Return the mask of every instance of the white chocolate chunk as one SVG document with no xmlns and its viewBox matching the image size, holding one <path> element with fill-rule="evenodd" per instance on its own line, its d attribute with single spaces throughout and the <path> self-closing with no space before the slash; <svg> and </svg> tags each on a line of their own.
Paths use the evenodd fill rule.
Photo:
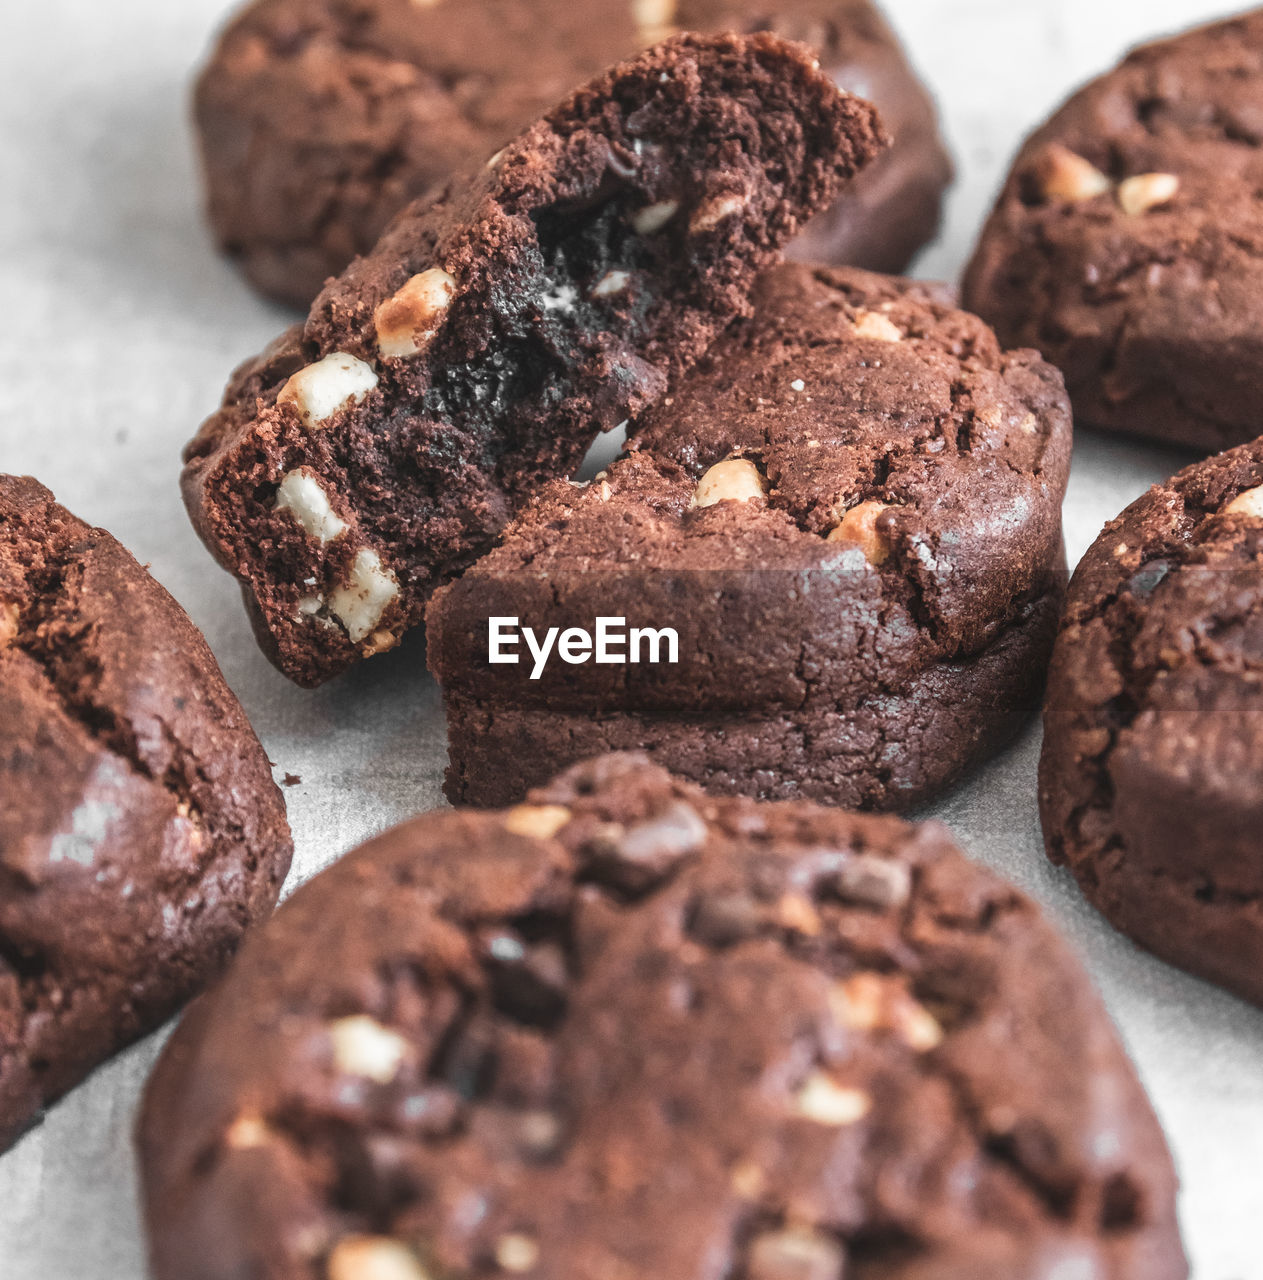
<svg viewBox="0 0 1263 1280">
<path fill-rule="evenodd" d="M 511 1233 L 503 1236 L 497 1242 L 495 1253 L 497 1263 L 504 1270 L 516 1273 L 528 1272 L 535 1267 L 539 1259 L 539 1248 L 537 1243 L 530 1237 L 520 1233 Z"/>
<path fill-rule="evenodd" d="M 1231 515 L 1238 515 L 1258 519 L 1263 519 L 1263 485 L 1242 492 L 1224 507 L 1222 514 Z M 2 624 L 0 624 L 0 633 L 2 633 Z"/>
<path fill-rule="evenodd" d="M 876 312 L 860 311 L 856 316 L 853 327 L 854 334 L 859 338 L 884 342 L 895 343 L 902 341 L 904 334 L 888 317 Z"/>
<path fill-rule="evenodd" d="M 755 463 L 743 458 L 730 458 L 716 464 L 707 470 L 698 482 L 690 506 L 698 509 L 712 506 L 722 501 L 734 501 L 743 502 L 765 496 L 765 482 Z"/>
<path fill-rule="evenodd" d="M 356 1015 L 340 1019 L 329 1026 L 329 1034 L 333 1047 L 334 1064 L 339 1072 L 371 1080 L 384 1085 L 395 1078 L 407 1053 L 407 1042 L 397 1033 L 383 1026 L 367 1015 Z"/>
<path fill-rule="evenodd" d="M 1037 164 L 1036 174 L 1043 196 L 1048 200 L 1076 203 L 1093 199 L 1110 191 L 1112 185 L 1108 177 L 1083 157 L 1059 144 L 1052 144 L 1044 151 Z"/>
<path fill-rule="evenodd" d="M 559 312 L 564 314 L 572 312 L 579 299 L 578 291 L 572 284 L 560 284 L 542 293 L 540 299 L 542 308 L 547 312 Z"/>
<path fill-rule="evenodd" d="M 431 1280 L 430 1274 L 411 1251 L 399 1241 L 386 1237 L 355 1236 L 344 1239 L 337 1244 L 329 1256 L 327 1267 L 327 1280 Z"/>
<path fill-rule="evenodd" d="M 433 341 L 457 292 L 455 277 L 440 268 L 432 268 L 410 278 L 394 295 L 380 304 L 375 310 L 374 317 L 378 348 L 385 358 L 406 358 L 420 353 Z"/>
<path fill-rule="evenodd" d="M 639 210 L 632 216 L 631 223 L 637 234 L 648 236 L 656 233 L 666 226 L 679 212 L 679 201 L 667 200 L 651 204 Z"/>
<path fill-rule="evenodd" d="M 749 1280 L 841 1280 L 845 1273 L 845 1253 L 838 1241 L 814 1229 L 804 1226 L 791 1226 L 780 1230 L 765 1232 L 751 1241 L 745 1273 Z"/>
<path fill-rule="evenodd" d="M 346 405 L 361 402 L 378 384 L 377 375 L 370 365 L 345 352 L 334 352 L 321 360 L 298 371 L 289 378 L 277 398 L 277 405 L 292 404 L 307 425 L 315 427 L 325 422 Z"/>
<path fill-rule="evenodd" d="M 324 544 L 340 536 L 347 528 L 347 524 L 335 512 L 324 489 L 313 472 L 301 468 L 290 472 L 281 480 L 274 509 L 290 512 L 309 536 Z"/>
<path fill-rule="evenodd" d="M 504 815 L 504 828 L 513 834 L 540 839 L 549 839 L 571 820 L 572 814 L 566 807 L 557 805 L 523 805 L 512 808 Z"/>
<path fill-rule="evenodd" d="M 630 282 L 630 273 L 622 270 L 613 270 L 606 273 L 598 283 L 593 287 L 591 297 L 605 297 L 615 295 L 624 291 Z"/>
<path fill-rule="evenodd" d="M 872 1104 L 871 1097 L 862 1090 L 840 1084 L 822 1070 L 816 1070 L 809 1075 L 796 1096 L 795 1105 L 799 1115 L 821 1125 L 839 1127 L 855 1123 L 867 1116 Z"/>
<path fill-rule="evenodd" d="M 20 612 L 17 605 L 10 602 L 0 601 L 0 648 L 8 646 L 16 638 L 19 627 Z"/>
<path fill-rule="evenodd" d="M 729 194 L 705 201 L 697 207 L 690 220 L 689 229 L 692 234 L 703 233 L 714 229 L 727 219 L 738 214 L 746 207 L 747 201 L 745 195 Z"/>
<path fill-rule="evenodd" d="M 393 573 L 384 566 L 378 553 L 370 548 L 362 548 L 354 558 L 347 580 L 329 595 L 328 609 L 342 624 L 353 643 L 358 643 L 374 632 L 387 607 L 399 594 L 399 585 Z"/>
<path fill-rule="evenodd" d="M 1122 182 L 1118 189 L 1118 202 L 1123 211 L 1130 216 L 1141 216 L 1152 209 L 1168 203 L 1175 197 L 1181 185 L 1177 176 L 1167 173 L 1148 173 L 1129 178 Z"/>
</svg>

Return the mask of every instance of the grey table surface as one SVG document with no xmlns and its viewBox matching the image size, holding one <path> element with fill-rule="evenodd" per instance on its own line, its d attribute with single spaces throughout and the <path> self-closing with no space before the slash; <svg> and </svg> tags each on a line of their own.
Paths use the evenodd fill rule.
<svg viewBox="0 0 1263 1280">
<path fill-rule="evenodd" d="M 258 300 L 209 246 L 186 118 L 190 78 L 229 7 L 225 0 L 3 0 L 0 71 L 0 470 L 36 474 L 79 514 L 112 530 L 180 600 L 203 630 L 274 761 L 303 781 L 287 793 L 297 850 L 291 888 L 361 840 L 416 811 L 438 805 L 445 748 L 440 700 L 414 643 L 315 693 L 297 691 L 272 670 L 254 647 L 234 585 L 208 561 L 185 520 L 176 486 L 179 449 L 218 397 L 228 371 L 288 323 L 287 314 Z M 1081 951 L 1119 1026 L 1168 1132 L 1182 1174 L 1181 1220 L 1198 1280 L 1258 1280 L 1263 1274 L 1263 1014 L 1140 953 L 1104 925 L 1042 857 L 1035 803 L 1038 729 L 1034 726 L 1011 750 L 934 808 L 974 854 L 1036 895 Z M 943 236 L 917 266 L 921 276 L 955 279 L 1018 139 L 1075 84 L 1109 65 L 1128 44 L 1223 13 L 1207 0 L 888 0 L 888 9 L 938 96 L 961 171 Z M 130 1132 L 139 1091 L 164 1038 L 159 1033 L 101 1069 L 0 1162 L 0 1280 L 144 1280 L 145 1270 Z M 1108 517 L 1186 460 L 1173 453 L 1085 434 L 1079 440 L 1065 519 L 1072 560 L 1082 553 Z"/>
</svg>

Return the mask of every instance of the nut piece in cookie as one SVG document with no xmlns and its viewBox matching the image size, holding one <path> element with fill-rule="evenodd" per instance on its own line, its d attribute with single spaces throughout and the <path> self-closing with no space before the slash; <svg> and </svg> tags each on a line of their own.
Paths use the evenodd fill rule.
<svg viewBox="0 0 1263 1280">
<path fill-rule="evenodd" d="M 1131 177 L 1123 181 L 1118 187 L 1118 201 L 1124 212 L 1133 217 L 1141 216 L 1153 209 L 1170 203 L 1179 192 L 1180 184 L 1178 177 L 1167 173 L 1149 173 Z"/>
<path fill-rule="evenodd" d="M 1094 199 L 1111 191 L 1114 187 L 1109 178 L 1083 157 L 1058 144 L 1052 144 L 1039 156 L 1034 166 L 1038 190 L 1045 200 L 1075 203 Z"/>
<path fill-rule="evenodd" d="M 879 1273 L 961 1278 L 1050 1277 L 1049 1260 L 1103 1258 L 1109 1280 L 1186 1280 L 1175 1214 L 1176 1178 L 1156 1120 L 1088 976 L 1032 900 L 961 854 L 944 829 L 811 805 L 709 797 L 637 756 L 608 755 L 579 765 L 527 797 L 529 811 L 569 815 L 553 840 L 505 840 L 510 811 L 438 810 L 377 837 L 301 887 L 245 948 L 230 975 L 174 1033 L 147 1086 L 137 1136 L 154 1280 L 238 1280 L 295 1259 L 294 1273 L 332 1280 L 440 1280 L 440 1276 L 642 1277 L 834 1280 Z M 841 900 L 836 872 L 862 858 L 901 868 L 909 896 L 882 907 Z M 329 1072 L 327 1028 L 331 1011 L 354 1026 L 355 1079 Z M 608 852 L 614 831 L 635 842 L 637 863 L 657 867 L 653 878 L 630 882 Z M 269 1117 L 265 1145 L 224 1144 L 224 1128 L 246 1115 Z M 798 897 L 819 921 L 810 937 L 781 927 L 779 904 Z M 941 1014 L 934 1037 L 907 1033 L 932 1000 Z M 713 932 L 703 914 L 719 902 L 742 931 Z M 375 1047 L 390 1009 L 385 1055 Z"/>
<path fill-rule="evenodd" d="M 748 502 L 765 496 L 766 482 L 754 461 L 743 458 L 730 458 L 714 465 L 708 469 L 698 482 L 690 502 L 694 508 L 703 509 L 721 502 Z"/>
<path fill-rule="evenodd" d="M 904 336 L 902 332 L 887 316 L 880 313 L 860 310 L 854 318 L 854 332 L 858 338 L 882 342 L 900 342 Z"/>
<path fill-rule="evenodd" d="M 828 541 L 841 542 L 858 546 L 863 552 L 866 560 L 875 567 L 883 566 L 890 558 L 891 546 L 889 538 L 879 527 L 880 518 L 889 510 L 888 504 L 870 500 L 858 504 L 845 511 L 836 527 L 829 532 Z"/>
<path fill-rule="evenodd" d="M 1223 514 L 1242 516 L 1252 519 L 1263 519 L 1263 485 L 1242 491 L 1222 509 Z"/>
</svg>

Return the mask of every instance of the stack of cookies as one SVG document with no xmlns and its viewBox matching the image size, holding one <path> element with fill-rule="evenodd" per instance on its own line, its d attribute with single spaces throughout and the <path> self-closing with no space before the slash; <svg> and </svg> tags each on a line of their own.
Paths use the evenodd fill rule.
<svg viewBox="0 0 1263 1280">
<path fill-rule="evenodd" d="M 1150 949 L 1263 1005 L 1263 440 L 1255 440 L 1257 246 L 1263 246 L 1263 13 L 1143 48 L 1065 105 L 1020 154 L 964 280 L 965 311 L 946 289 L 893 276 L 934 233 L 950 169 L 929 99 L 869 0 L 795 0 L 776 16 L 737 0 L 256 0 L 227 30 L 197 88 L 197 113 L 215 233 L 259 288 L 309 313 L 238 372 L 184 454 L 183 495 L 198 535 L 239 583 L 263 652 L 295 684 L 311 688 L 395 647 L 421 626 L 447 711 L 451 811 L 423 815 L 345 857 L 250 935 L 226 977 L 190 1011 L 152 1076 L 138 1131 L 157 1280 L 425 1280 L 510 1274 L 547 1280 L 707 1280 L 1181 1280 L 1175 1173 L 1156 1119 L 1088 977 L 1031 900 L 966 859 L 940 826 L 875 815 L 929 802 L 1014 738 L 1047 694 L 1038 798 L 1048 849 L 1115 925 Z M 277 901 L 292 851 L 284 809 L 261 746 L 193 625 L 121 545 L 68 513 L 34 480 L 0 477 L 0 887 L 0 1145 L 101 1061 L 204 988 Z M 1226 452 L 1195 463 L 1110 523 L 1068 584 L 1060 518 L 1078 422 Z M 605 469 L 584 468 L 594 442 L 624 436 Z"/>
</svg>

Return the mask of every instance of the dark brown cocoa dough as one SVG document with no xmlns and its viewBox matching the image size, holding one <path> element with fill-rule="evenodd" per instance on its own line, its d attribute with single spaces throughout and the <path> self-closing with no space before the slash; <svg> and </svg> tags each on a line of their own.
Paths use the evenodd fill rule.
<svg viewBox="0 0 1263 1280">
<path fill-rule="evenodd" d="M 872 108 L 839 92 L 803 47 L 762 35 L 674 39 L 609 72 L 573 95 L 490 162 L 479 175 L 401 213 L 374 250 L 325 287 L 306 322 L 236 374 L 223 403 L 187 450 L 183 489 L 194 524 L 217 559 L 241 581 L 264 647 L 283 672 L 310 686 L 391 645 L 421 618 L 428 595 L 489 545 L 515 507 L 546 480 L 575 470 L 595 436 L 642 414 L 733 318 L 749 311 L 752 280 L 800 225 L 884 145 Z"/>
<path fill-rule="evenodd" d="M 1175 1222 L 1175 1176 L 1156 1121 L 1087 975 L 1032 902 L 957 852 L 945 829 L 815 807 L 712 798 L 634 756 L 584 763 L 508 812 L 441 811 L 420 817 L 354 852 L 298 892 L 246 946 L 226 981 L 188 1013 L 148 1084 L 138 1134 L 155 1280 L 405 1280 L 474 1276 L 580 1280 L 595 1276 L 809 1280 L 1181 1280 L 1187 1273 Z"/>
<path fill-rule="evenodd" d="M 1041 814 L 1049 857 L 1072 870 L 1085 894 L 1117 928 L 1163 958 L 1263 1006 L 1263 784 L 1263 440 L 1189 467 L 1133 504 L 1105 529 L 1075 574 L 1050 674 L 1040 775 Z"/>
<path fill-rule="evenodd" d="M 198 82 L 196 110 L 211 221 L 220 243 L 261 291 L 305 309 L 329 276 L 340 273 L 357 253 L 368 253 L 390 219 L 412 200 L 496 151 L 574 87 L 677 29 L 709 33 L 767 30 L 811 45 L 826 71 L 842 88 L 874 102 L 895 142 L 832 207 L 813 221 L 793 247 L 800 257 L 899 271 L 937 231 L 943 190 L 951 180 L 951 165 L 940 138 L 934 105 L 878 9 L 867 0 L 780 0 L 772 7 L 749 0 L 361 0 L 259 0 L 242 10 L 225 31 Z"/>
<path fill-rule="evenodd" d="M 1140 48 L 1111 71 L 1072 97 L 1023 147 L 963 281 L 963 303 L 994 325 L 1003 343 L 1037 348 L 1064 372 L 1079 424 L 1148 436 L 1208 453 L 1252 439 L 1259 431 L 1258 407 L 1263 387 L 1263 159 L 1263 10 Z"/>
<path fill-rule="evenodd" d="M 73 517 L 32 479 L 0 475 L 0 1150 L 6 1147 L 53 1102 L 112 1054 L 156 1026 L 221 970 L 247 926 L 272 911 L 289 864 L 292 847 L 283 804 L 264 753 L 201 636 L 175 602 L 113 538 Z"/>
<path fill-rule="evenodd" d="M 646 749 L 657 761 L 711 790 L 770 799 L 802 797 L 862 808 L 906 808 L 931 796 L 1011 738 L 1037 707 L 1065 584 L 1060 518 L 1071 447 L 1071 417 L 1059 374 L 1031 352 L 1003 352 L 985 324 L 949 304 L 939 288 L 848 269 L 785 264 L 763 275 L 753 297 L 754 315 L 731 330 L 638 426 L 631 453 L 586 489 L 555 482 L 507 528 L 500 545 L 435 597 L 427 614 L 428 662 L 444 689 L 449 725 L 448 795 L 455 803 L 510 803 L 560 765 L 609 749 Z M 488 618 L 517 617 L 535 630 L 593 628 L 597 617 L 624 617 L 628 627 L 677 629 L 680 662 L 567 665 L 555 657 L 537 680 L 527 666 L 488 663 Z"/>
</svg>

